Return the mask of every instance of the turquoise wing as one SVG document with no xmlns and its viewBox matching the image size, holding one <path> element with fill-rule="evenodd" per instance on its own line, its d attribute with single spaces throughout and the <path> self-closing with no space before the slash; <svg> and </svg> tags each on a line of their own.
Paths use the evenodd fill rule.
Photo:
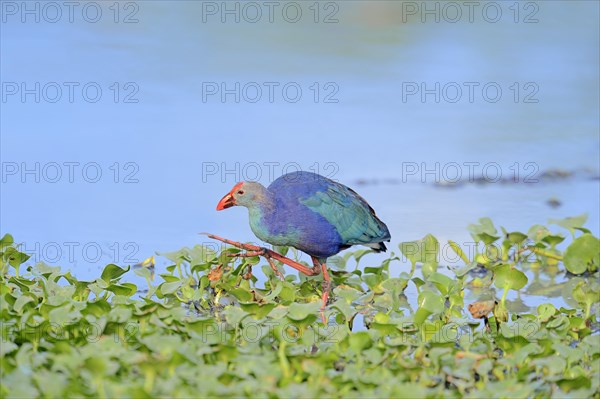
<svg viewBox="0 0 600 399">
<path fill-rule="evenodd" d="M 377 218 L 374 211 L 362 197 L 349 188 L 338 183 L 332 182 L 322 191 L 318 191 L 301 200 L 305 206 L 324 217 L 330 224 L 334 226 L 341 237 L 345 245 L 371 244 L 389 240 L 390 234 L 385 224 Z"/>
</svg>

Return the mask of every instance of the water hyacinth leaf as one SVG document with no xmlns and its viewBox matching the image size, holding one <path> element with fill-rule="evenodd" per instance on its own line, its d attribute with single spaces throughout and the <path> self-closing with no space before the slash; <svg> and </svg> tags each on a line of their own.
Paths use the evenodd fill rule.
<svg viewBox="0 0 600 399">
<path fill-rule="evenodd" d="M 492 220 L 488 217 L 484 217 L 479 219 L 478 224 L 469 224 L 466 229 L 473 234 L 479 234 L 484 232 L 490 235 L 494 235 L 497 234 L 497 231 L 493 224 Z"/>
<path fill-rule="evenodd" d="M 552 234 L 549 229 L 545 226 L 537 224 L 531 227 L 528 231 L 527 235 L 529 238 L 535 242 L 539 242 L 541 241 L 547 236 Z"/>
<path fill-rule="evenodd" d="M 498 239 L 497 230 L 494 226 L 490 218 L 485 217 L 479 219 L 479 224 L 468 224 L 467 229 L 473 238 L 477 241 L 482 241 L 486 244 L 490 244 Z"/>
<path fill-rule="evenodd" d="M 371 346 L 372 342 L 371 337 L 368 332 L 364 331 L 353 333 L 348 336 L 349 345 L 354 351 L 359 352 Z"/>
<path fill-rule="evenodd" d="M 435 272 L 429 276 L 428 281 L 434 284 L 437 288 L 443 295 L 447 295 L 451 286 L 453 285 L 454 281 L 450 278 L 440 273 Z"/>
<path fill-rule="evenodd" d="M 170 274 L 160 274 L 160 277 L 166 282 L 171 282 L 180 281 L 180 278 L 176 276 L 174 276 Z"/>
<path fill-rule="evenodd" d="M 0 251 L 4 251 L 5 248 L 10 247 L 14 244 L 14 239 L 12 235 L 10 234 L 5 234 L 0 240 Z"/>
<path fill-rule="evenodd" d="M 232 326 L 238 326 L 239 324 L 244 318 L 249 316 L 249 314 L 245 312 L 240 308 L 233 306 L 228 306 L 223 312 L 228 323 Z"/>
<path fill-rule="evenodd" d="M 267 316 L 277 305 L 276 303 L 259 304 L 255 302 L 247 302 L 249 303 L 240 302 L 239 304 L 242 310 L 252 315 L 257 319 L 261 319 Z"/>
<path fill-rule="evenodd" d="M 575 233 L 575 229 L 583 226 L 587 220 L 588 216 L 586 212 L 584 214 L 577 216 L 573 217 L 569 217 L 562 219 L 549 219 L 548 223 L 557 225 L 562 227 L 568 229 L 573 236 Z"/>
<path fill-rule="evenodd" d="M 260 261 L 260 257 L 256 256 L 252 257 L 249 257 L 243 258 L 243 265 L 246 266 L 252 266 L 257 265 Z"/>
<path fill-rule="evenodd" d="M 546 235 L 542 240 L 543 242 L 548 244 L 549 245 L 553 248 L 565 240 L 565 237 L 561 235 Z"/>
<path fill-rule="evenodd" d="M 320 307 L 320 303 L 315 302 L 313 303 L 303 303 L 305 304 L 297 303 L 292 303 L 289 308 L 286 316 L 292 320 L 298 321 L 302 321 L 306 319 L 310 316 L 314 315 L 318 312 Z"/>
<path fill-rule="evenodd" d="M 30 255 L 19 251 L 13 247 L 8 247 L 3 253 L 3 258 L 9 264 L 15 268 L 18 268 L 22 264 L 27 261 L 30 257 Z"/>
<path fill-rule="evenodd" d="M 82 314 L 87 315 L 92 315 L 99 318 L 106 314 L 111 310 L 111 306 L 108 302 L 104 301 L 96 301 L 94 302 L 88 302 L 85 309 L 82 309 Z"/>
<path fill-rule="evenodd" d="M 206 317 L 199 317 L 191 319 L 186 321 L 185 325 L 187 329 L 196 333 L 201 334 L 212 334 L 217 335 L 217 324 L 212 317 L 204 316 Z"/>
<path fill-rule="evenodd" d="M 399 245 L 399 247 L 403 255 L 413 263 L 429 263 L 437 266 L 438 262 L 439 243 L 435 237 L 428 233 L 423 239 L 416 241 L 404 242 Z"/>
<path fill-rule="evenodd" d="M 503 258 L 503 249 L 497 244 L 490 243 L 492 244 L 486 245 L 484 253 L 479 255 L 478 260 L 481 264 L 487 265 L 491 267 L 495 266 L 493 263 Z"/>
<path fill-rule="evenodd" d="M 330 271 L 344 271 L 346 267 L 346 260 L 344 257 L 335 255 L 329 258 L 327 262 L 327 265 Z"/>
<path fill-rule="evenodd" d="M 187 261 L 190 260 L 189 253 L 189 248 L 185 247 L 179 250 L 170 252 L 157 252 L 157 255 L 161 256 L 168 259 L 172 261 L 172 262 L 179 263 L 183 260 Z"/>
<path fill-rule="evenodd" d="M 238 287 L 229 292 L 236 298 L 241 302 L 250 302 L 253 298 L 253 296 L 251 292 L 250 292 L 246 289 Z M 264 297 L 265 300 L 273 300 L 270 298 Z"/>
<path fill-rule="evenodd" d="M 130 270 L 130 266 L 127 266 L 127 268 L 122 268 L 114 264 L 108 264 L 103 270 L 101 275 L 101 279 L 108 283 L 112 280 L 118 279 L 120 277 L 128 271 Z"/>
<path fill-rule="evenodd" d="M 507 234 L 507 239 L 512 243 L 517 244 L 521 244 L 526 238 L 527 240 L 527 235 L 523 233 L 519 232 L 512 232 Z"/>
<path fill-rule="evenodd" d="M 455 269 L 454 270 L 455 275 L 459 278 L 463 277 L 464 276 L 472 270 L 478 267 L 478 266 L 477 262 L 470 262 L 472 263 L 465 264 L 465 265 Z"/>
<path fill-rule="evenodd" d="M 105 289 L 112 292 L 116 294 L 117 295 L 130 296 L 134 295 L 137 291 L 137 287 L 135 284 L 129 283 L 122 283 L 118 284 L 111 284 Z"/>
<path fill-rule="evenodd" d="M 85 360 L 85 368 L 92 372 L 93 375 L 104 375 L 108 368 L 107 359 L 103 357 L 100 356 L 96 357 L 90 357 Z"/>
<path fill-rule="evenodd" d="M 27 292 L 30 291 L 30 287 L 36 285 L 36 281 L 30 280 L 26 278 L 14 277 L 15 276 L 11 277 L 10 276 L 9 282 L 18 286 L 23 292 Z M 4 285 L 2 285 L 2 287 L 8 289 L 8 287 Z"/>
<path fill-rule="evenodd" d="M 542 304 L 538 306 L 537 310 L 540 321 L 545 322 L 549 321 L 558 311 L 557 310 L 552 304 Z"/>
<path fill-rule="evenodd" d="M 421 268 L 422 273 L 425 279 L 429 279 L 429 276 L 437 271 L 437 267 L 438 267 L 437 263 L 427 262 L 423 264 Z"/>
<path fill-rule="evenodd" d="M 362 276 L 362 280 L 366 283 L 369 288 L 378 293 L 382 292 L 382 291 L 379 286 L 384 281 L 384 277 L 380 274 L 365 274 Z"/>
<path fill-rule="evenodd" d="M 448 243 L 455 253 L 460 257 L 463 262 L 467 265 L 471 263 L 467 256 L 459 245 L 455 242 L 451 240 L 448 240 Z"/>
<path fill-rule="evenodd" d="M 121 306 L 112 308 L 110 312 L 108 313 L 107 318 L 110 322 L 121 323 L 125 323 L 129 321 L 133 313 L 131 308 Z"/>
<path fill-rule="evenodd" d="M 600 264 L 600 240 L 592 235 L 590 234 L 584 234 L 573 241 L 567 248 L 564 254 L 563 261 L 567 270 L 574 274 L 581 274 L 588 270 L 593 271 L 597 269 Z"/>
<path fill-rule="evenodd" d="M 560 342 L 553 342 L 552 347 L 556 354 L 565 359 L 569 365 L 579 362 L 583 357 L 586 353 L 584 350 L 578 347 L 574 348 L 570 346 Z M 581 375 L 581 370 L 576 368 L 572 368 L 568 371 L 569 377 Z"/>
<path fill-rule="evenodd" d="M 345 320 L 349 320 L 352 319 L 357 312 L 355 308 L 351 306 L 349 302 L 342 298 L 340 298 L 330 305 L 331 307 L 336 309 L 344 316 Z"/>
<path fill-rule="evenodd" d="M 379 312 L 380 313 L 375 314 L 374 318 L 370 326 L 371 328 L 376 330 L 383 334 L 388 335 L 392 335 L 398 333 L 398 328 L 395 322 L 394 323 L 387 314 Z"/>
<path fill-rule="evenodd" d="M 290 249 L 290 247 L 286 246 L 281 246 L 275 245 L 274 247 L 273 245 L 273 250 L 278 253 L 284 256 L 288 255 L 287 254 Z"/>
<path fill-rule="evenodd" d="M 482 232 L 483 233 L 479 233 L 476 237 L 479 241 L 481 241 L 486 245 L 490 245 L 496 241 L 500 238 L 499 236 L 495 236 Z"/>
<path fill-rule="evenodd" d="M 506 338 L 522 337 L 528 339 L 529 339 L 539 330 L 540 326 L 536 323 L 529 320 L 522 319 L 518 319 L 514 322 L 506 323 L 501 323 L 499 332 L 502 336 Z"/>
<path fill-rule="evenodd" d="M 409 280 L 404 278 L 389 278 L 384 281 L 383 281 L 381 285 L 384 290 L 390 290 L 396 294 L 397 295 L 403 292 L 405 289 L 407 285 Z"/>
<path fill-rule="evenodd" d="M 368 267 L 364 267 L 364 271 L 363 275 L 371 273 L 372 274 L 381 275 L 384 273 L 384 269 L 381 267 L 370 267 L 366 266 Z"/>
<path fill-rule="evenodd" d="M 278 295 L 282 303 L 287 303 L 295 301 L 296 297 L 296 292 L 295 288 L 290 282 L 286 281 L 284 281 L 282 285 L 282 288 Z"/>
<path fill-rule="evenodd" d="M 30 296 L 24 295 L 20 295 L 16 300 L 13 305 L 13 310 L 18 314 L 22 314 L 23 312 L 23 308 L 29 303 L 34 302 L 34 299 Z"/>
<path fill-rule="evenodd" d="M 52 267 L 54 266 L 50 266 L 43 262 L 37 262 L 35 265 L 30 268 L 30 271 L 35 275 L 39 276 L 43 276 L 47 278 L 52 275 L 60 275 L 60 267 L 58 266 Z"/>
<path fill-rule="evenodd" d="M 423 327 L 424 335 L 424 340 L 434 343 L 446 343 L 455 342 L 461 334 L 459 330 L 459 326 L 455 323 L 446 324 L 438 323 L 425 323 Z M 470 376 L 469 372 L 465 370 L 464 378 L 467 374 Z"/>
<path fill-rule="evenodd" d="M 160 284 L 159 289 L 159 290 L 163 295 L 167 295 L 171 294 L 175 292 L 183 285 L 183 281 L 181 280 L 171 282 L 167 282 Z"/>
<path fill-rule="evenodd" d="M 177 264 L 172 264 L 174 265 L 167 266 L 166 269 L 168 272 L 172 274 L 175 270 L 177 268 Z M 175 277 L 174 275 L 173 277 Z"/>
<path fill-rule="evenodd" d="M 136 268 L 138 269 L 134 269 L 134 273 L 139 276 L 150 279 L 153 275 L 152 271 L 148 268 Z"/>
<path fill-rule="evenodd" d="M 4 357 L 8 354 L 18 349 L 19 347 L 18 345 L 13 342 L 7 341 L 3 342 L 0 346 L 0 359 Z"/>
<path fill-rule="evenodd" d="M 594 395 L 593 391 L 589 390 L 592 386 L 592 380 L 585 376 L 580 376 L 573 378 L 565 378 L 555 381 L 562 391 L 569 393 L 574 391 L 572 397 L 591 397 Z"/>
<path fill-rule="evenodd" d="M 557 356 L 552 357 L 534 359 L 531 361 L 531 365 L 538 368 L 543 368 L 546 373 L 550 375 L 563 375 L 567 365 L 565 359 Z"/>
<path fill-rule="evenodd" d="M 77 310 L 73 309 L 73 307 L 68 304 L 61 306 L 51 309 L 48 314 L 48 319 L 52 325 L 52 327 L 58 327 L 60 330 L 64 326 L 80 319 L 83 315 Z"/>
<path fill-rule="evenodd" d="M 207 270 L 211 268 L 212 264 L 212 263 L 207 262 L 209 263 L 197 263 L 192 265 L 190 269 L 191 272 L 194 273 L 200 273 Z"/>
<path fill-rule="evenodd" d="M 514 268 L 509 265 L 504 265 L 494 270 L 495 278 L 494 284 L 499 288 L 503 289 L 507 287 L 513 290 L 519 290 L 524 287 L 527 283 L 528 279 L 526 275 L 518 269 Z"/>
<path fill-rule="evenodd" d="M 188 249 L 187 257 L 189 260 L 190 265 L 207 264 L 215 260 L 217 256 L 218 252 L 218 247 L 214 247 L 206 245 L 197 244 L 190 249 Z"/>
<path fill-rule="evenodd" d="M 585 308 L 585 317 L 586 319 L 590 316 L 591 308 L 593 304 L 600 301 L 600 284 L 596 281 L 588 283 L 579 282 L 573 290 L 573 297 L 579 304 L 583 304 Z"/>
<path fill-rule="evenodd" d="M 426 282 L 422 279 L 418 277 L 415 277 L 411 279 L 417 288 L 418 289 L 424 285 L 425 283 Z"/>
<path fill-rule="evenodd" d="M 444 311 L 445 307 L 444 302 L 444 298 L 440 294 L 430 291 L 423 291 L 419 294 L 418 299 L 419 307 L 424 309 L 431 313 L 440 313 Z"/>
</svg>

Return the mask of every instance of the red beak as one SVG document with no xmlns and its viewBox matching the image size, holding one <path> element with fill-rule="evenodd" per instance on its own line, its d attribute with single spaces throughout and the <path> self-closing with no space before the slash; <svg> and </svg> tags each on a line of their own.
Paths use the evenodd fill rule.
<svg viewBox="0 0 600 399">
<path fill-rule="evenodd" d="M 231 194 L 232 193 L 228 193 L 221 199 L 217 205 L 216 210 L 219 211 L 229 208 L 235 205 L 236 205 L 235 200 Z"/>
</svg>

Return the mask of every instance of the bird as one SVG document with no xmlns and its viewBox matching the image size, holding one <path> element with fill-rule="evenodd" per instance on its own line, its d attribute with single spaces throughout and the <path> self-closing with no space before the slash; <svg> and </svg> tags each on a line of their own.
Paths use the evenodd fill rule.
<svg viewBox="0 0 600 399">
<path fill-rule="evenodd" d="M 241 243 L 210 234 L 209 237 L 231 244 L 248 252 L 236 256 L 264 256 L 278 276 L 282 277 L 272 261 L 277 260 L 309 276 L 323 273 L 324 283 L 322 298 L 321 317 L 325 325 L 324 310 L 327 304 L 331 283 L 326 264 L 328 258 L 354 245 L 364 245 L 377 252 L 385 252 L 387 248 L 384 243 L 390 241 L 391 237 L 388 227 L 377 216 L 374 210 L 363 197 L 347 186 L 315 173 L 304 171 L 296 171 L 280 176 L 267 187 L 255 181 L 239 181 L 218 203 L 215 210 L 219 211 L 235 206 L 242 206 L 248 209 L 250 228 L 259 239 L 272 245 L 292 247 L 309 255 L 313 263 L 312 268 L 288 258 L 272 250 L 254 245 Z"/>
</svg>

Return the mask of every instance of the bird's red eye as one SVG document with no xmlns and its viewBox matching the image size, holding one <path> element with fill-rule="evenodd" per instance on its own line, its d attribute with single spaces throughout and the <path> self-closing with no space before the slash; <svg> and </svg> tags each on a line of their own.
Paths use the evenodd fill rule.
<svg viewBox="0 0 600 399">
<path fill-rule="evenodd" d="M 239 190 L 238 189 L 237 194 L 242 195 L 244 194 L 244 191 L 243 190 Z"/>
</svg>

